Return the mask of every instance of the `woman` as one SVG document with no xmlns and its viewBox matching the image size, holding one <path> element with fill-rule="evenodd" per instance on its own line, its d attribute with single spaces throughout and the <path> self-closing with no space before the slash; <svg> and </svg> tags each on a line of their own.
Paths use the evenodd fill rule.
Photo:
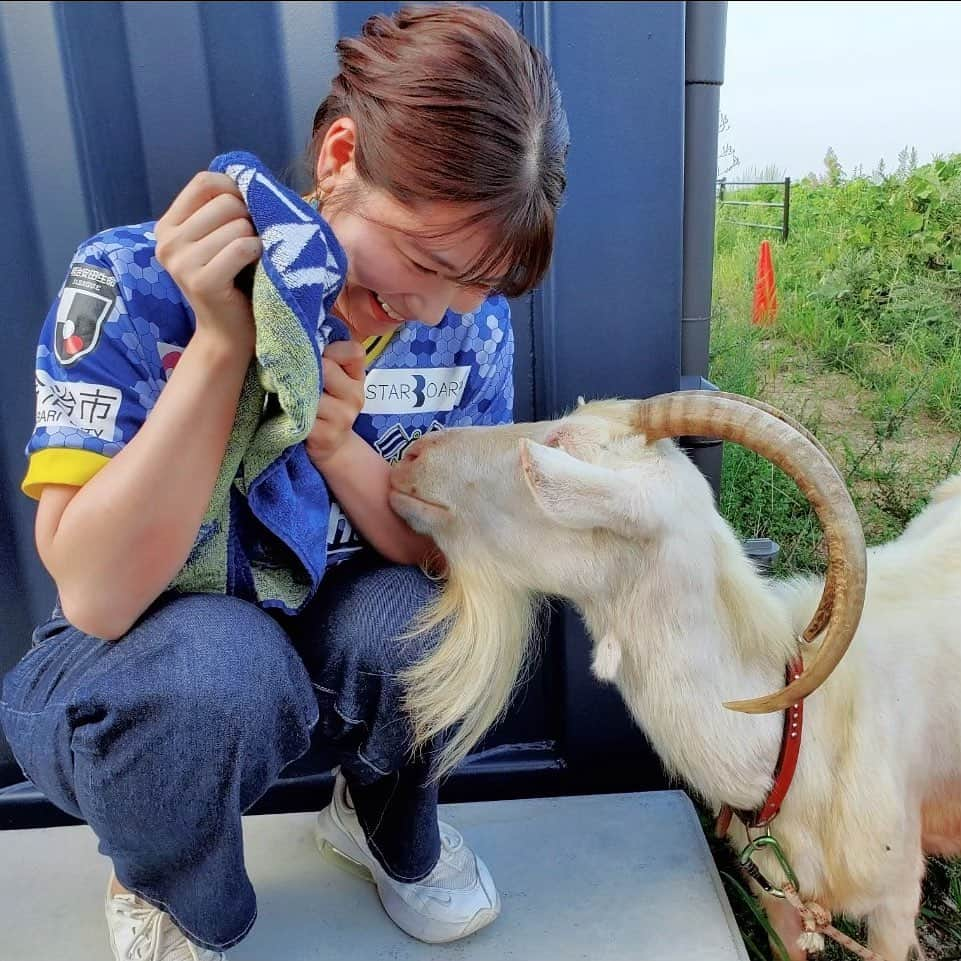
<svg viewBox="0 0 961 961">
<path fill-rule="evenodd" d="M 430 633 L 413 643 L 398 641 L 435 589 L 421 568 L 436 559 L 433 545 L 394 516 L 386 500 L 389 462 L 426 429 L 510 420 L 512 340 L 507 301 L 535 286 L 550 263 L 556 210 L 563 192 L 568 128 L 547 61 L 504 21 L 482 9 L 452 5 L 372 17 L 360 38 L 338 43 L 340 71 L 316 115 L 309 154 L 314 201 L 330 250 L 346 256 L 346 276 L 331 283 L 331 312 L 346 324 L 351 339 L 330 344 L 323 356 L 323 392 L 305 449 L 333 498 L 325 577 L 311 601 L 290 617 L 264 612 L 240 582 L 221 594 L 185 594 L 169 589 L 200 538 L 255 343 L 251 305 L 236 279 L 264 250 L 236 185 L 223 174 L 199 173 L 156 223 L 106 231 L 81 246 L 44 327 L 38 352 L 38 421 L 23 489 L 39 501 L 35 533 L 40 556 L 58 586 L 58 610 L 35 634 L 33 648 L 4 680 L 0 714 L 5 733 L 27 776 L 58 806 L 88 822 L 114 866 L 105 908 L 115 958 L 213 959 L 248 934 L 257 906 L 243 863 L 241 815 L 307 747 L 315 724 L 332 741 L 341 759 L 332 802 L 318 817 L 318 838 L 370 868 L 389 916 L 410 935 L 431 942 L 461 938 L 493 920 L 501 907 L 490 873 L 454 829 L 439 822 L 429 758 L 413 757 L 398 677 L 435 639 Z"/>
</svg>

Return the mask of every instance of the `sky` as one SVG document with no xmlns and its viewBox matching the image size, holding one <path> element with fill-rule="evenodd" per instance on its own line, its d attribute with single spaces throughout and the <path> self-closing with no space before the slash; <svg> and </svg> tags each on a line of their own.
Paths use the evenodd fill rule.
<svg viewBox="0 0 961 961">
<path fill-rule="evenodd" d="M 810 172 L 822 172 L 827 146 L 833 147 L 848 175 L 859 165 L 869 175 L 883 156 L 888 173 L 896 169 L 898 153 L 905 146 L 917 148 L 919 164 L 929 162 L 935 153 L 961 152 L 961 2 L 757 2 L 730 0 L 728 10 L 724 84 L 721 89 L 721 110 L 731 125 L 719 140 L 732 146 L 741 163 L 727 179 L 749 179 L 750 172 L 774 163 L 782 175 L 800 178 Z"/>
</svg>

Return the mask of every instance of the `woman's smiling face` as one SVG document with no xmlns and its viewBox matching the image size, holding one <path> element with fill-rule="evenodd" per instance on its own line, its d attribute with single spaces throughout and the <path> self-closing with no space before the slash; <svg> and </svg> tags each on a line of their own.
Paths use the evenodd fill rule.
<svg viewBox="0 0 961 961">
<path fill-rule="evenodd" d="M 465 286 L 456 280 L 490 247 L 490 233 L 476 224 L 464 224 L 475 211 L 466 205 L 443 202 L 420 203 L 414 207 L 403 205 L 384 191 L 361 182 L 353 161 L 354 123 L 347 117 L 334 122 L 318 155 L 316 178 L 326 194 L 323 213 L 348 257 L 348 274 L 334 309 L 344 319 L 356 340 L 390 333 L 404 322 L 415 321 L 434 327 L 449 309 L 461 314 L 478 308 L 491 291 L 487 286 Z"/>
<path fill-rule="evenodd" d="M 464 287 L 454 279 L 485 250 L 488 240 L 477 226 L 463 227 L 464 211 L 459 205 L 437 203 L 414 211 L 402 205 L 382 191 L 370 188 L 364 190 L 356 207 L 333 211 L 328 218 L 331 228 L 348 256 L 348 271 L 345 284 L 334 306 L 358 340 L 391 332 L 404 321 L 415 321 L 431 326 L 438 324 L 449 309 L 462 313 L 477 309 L 490 292 L 486 287 Z"/>
</svg>

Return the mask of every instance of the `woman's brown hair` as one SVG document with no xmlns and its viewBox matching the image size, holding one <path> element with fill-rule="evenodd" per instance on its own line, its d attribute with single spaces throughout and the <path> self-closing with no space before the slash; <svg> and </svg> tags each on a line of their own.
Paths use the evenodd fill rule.
<svg viewBox="0 0 961 961">
<path fill-rule="evenodd" d="M 447 201 L 471 207 L 464 224 L 483 224 L 497 241 L 479 255 L 456 280 L 464 284 L 490 287 L 512 297 L 536 287 L 548 268 L 552 254 L 555 218 L 566 185 L 565 165 L 569 136 L 567 121 L 552 70 L 545 56 L 503 19 L 484 8 L 455 4 L 406 8 L 393 15 L 375 15 L 366 21 L 360 37 L 339 40 L 337 47 L 340 69 L 329 94 L 316 112 L 308 158 L 313 172 L 321 142 L 335 118 L 348 116 L 358 128 L 354 160 L 362 182 L 385 191 L 402 204 Z"/>
</svg>

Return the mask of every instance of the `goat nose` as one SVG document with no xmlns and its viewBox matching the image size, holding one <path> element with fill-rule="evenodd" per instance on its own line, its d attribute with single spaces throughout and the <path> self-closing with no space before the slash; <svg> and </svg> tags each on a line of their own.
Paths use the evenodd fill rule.
<svg viewBox="0 0 961 961">
<path fill-rule="evenodd" d="M 417 460 L 420 456 L 420 452 L 416 445 L 411 445 L 405 452 L 402 458 L 403 461 L 407 463 L 411 463 Z"/>
</svg>

